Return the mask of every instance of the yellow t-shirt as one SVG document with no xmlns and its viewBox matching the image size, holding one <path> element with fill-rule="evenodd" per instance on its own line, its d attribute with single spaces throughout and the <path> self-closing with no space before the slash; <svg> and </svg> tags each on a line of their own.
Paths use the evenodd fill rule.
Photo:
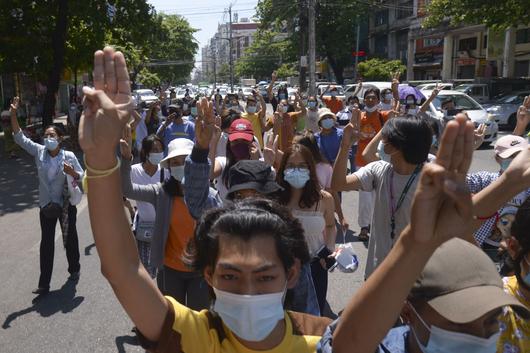
<svg viewBox="0 0 530 353">
<path fill-rule="evenodd" d="M 523 353 L 530 352 L 530 322 L 522 318 L 510 308 L 506 308 L 503 315 L 499 318 L 501 335 L 498 342 L 497 348 L 497 352 L 502 353 Z M 504 286 L 505 291 L 513 296 L 529 309 L 530 309 L 530 298 L 525 298 L 520 291 L 516 276 L 512 276 L 503 278 Z"/>
<path fill-rule="evenodd" d="M 330 320 L 301 313 L 285 312 L 286 332 L 282 342 L 272 350 L 262 351 L 251 350 L 242 345 L 222 322 L 218 316 L 214 316 L 207 310 L 196 312 L 184 306 L 171 297 L 167 297 L 169 308 L 162 330 L 159 342 L 155 343 L 148 342 L 139 334 L 140 342 L 144 348 L 151 352 L 162 353 L 249 353 L 296 353 L 315 352 L 317 344 Z"/>
<path fill-rule="evenodd" d="M 254 134 L 258 140 L 260 144 L 260 148 L 262 149 L 264 148 L 263 139 L 263 133 L 260 121 L 260 116 L 256 113 L 250 113 L 246 112 L 241 115 L 242 117 L 243 118 L 247 120 L 251 123 Z"/>
</svg>

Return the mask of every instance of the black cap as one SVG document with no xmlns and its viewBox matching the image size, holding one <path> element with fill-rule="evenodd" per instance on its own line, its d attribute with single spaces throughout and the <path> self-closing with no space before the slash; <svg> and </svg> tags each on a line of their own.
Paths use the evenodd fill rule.
<svg viewBox="0 0 530 353">
<path fill-rule="evenodd" d="M 232 193 L 241 190 L 251 189 L 263 194 L 269 194 L 283 189 L 280 185 L 275 182 L 275 173 L 273 172 L 271 167 L 264 162 L 259 160 L 241 160 L 230 168 L 228 178 L 229 189 L 227 193 L 230 199 Z"/>
</svg>

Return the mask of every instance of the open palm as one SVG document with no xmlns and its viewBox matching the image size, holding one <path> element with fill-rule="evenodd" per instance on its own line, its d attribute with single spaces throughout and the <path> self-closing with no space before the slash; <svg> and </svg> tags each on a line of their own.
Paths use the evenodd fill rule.
<svg viewBox="0 0 530 353">
<path fill-rule="evenodd" d="M 121 52 L 116 52 L 110 47 L 105 47 L 103 51 L 96 51 L 94 55 L 94 89 L 84 86 L 83 91 L 85 95 L 84 102 L 84 108 L 79 127 L 79 142 L 85 153 L 93 153 L 113 151 L 122 135 L 125 124 L 129 121 L 132 107 L 129 77 L 124 56 Z"/>
</svg>

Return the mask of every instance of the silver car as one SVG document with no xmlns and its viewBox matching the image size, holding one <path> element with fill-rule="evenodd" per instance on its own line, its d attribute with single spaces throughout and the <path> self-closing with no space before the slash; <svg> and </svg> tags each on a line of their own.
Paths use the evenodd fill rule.
<svg viewBox="0 0 530 353">
<path fill-rule="evenodd" d="M 504 96 L 490 104 L 485 104 L 484 106 L 487 111 L 494 116 L 495 121 L 500 125 L 507 126 L 510 130 L 514 129 L 517 121 L 516 114 L 519 107 L 523 102 L 526 96 L 530 95 L 530 91 L 519 91 Z"/>
</svg>

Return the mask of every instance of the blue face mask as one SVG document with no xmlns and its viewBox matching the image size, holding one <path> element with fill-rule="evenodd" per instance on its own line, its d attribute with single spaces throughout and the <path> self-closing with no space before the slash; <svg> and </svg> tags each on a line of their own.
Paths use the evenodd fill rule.
<svg viewBox="0 0 530 353">
<path fill-rule="evenodd" d="M 310 178 L 310 174 L 309 169 L 305 168 L 290 168 L 284 170 L 284 180 L 290 184 L 293 188 L 298 189 L 302 189 Z"/>
<path fill-rule="evenodd" d="M 513 158 L 510 158 L 506 159 L 502 159 L 500 162 L 500 166 L 502 171 L 504 171 L 508 168 L 510 164 L 513 160 Z"/>
<path fill-rule="evenodd" d="M 452 353 L 456 352 L 475 353 L 495 353 L 497 349 L 497 342 L 501 332 L 494 334 L 488 338 L 483 338 L 471 335 L 442 329 L 432 325 L 429 327 L 419 315 L 413 306 L 411 304 L 411 307 L 422 324 L 430 333 L 429 339 L 426 346 L 420 342 L 414 330 L 412 328 L 411 330 L 419 347 L 423 353 Z"/>
<path fill-rule="evenodd" d="M 321 120 L 321 124 L 322 128 L 326 129 L 330 129 L 334 126 L 335 122 L 334 119 L 329 118 Z"/>
<path fill-rule="evenodd" d="M 49 138 L 45 138 L 44 141 L 45 146 L 49 151 L 53 151 L 56 150 L 59 144 L 58 140 L 55 138 L 51 137 Z"/>
<path fill-rule="evenodd" d="M 193 116 L 197 116 L 197 107 L 192 107 L 191 110 L 191 115 Z"/>
<path fill-rule="evenodd" d="M 380 141 L 378 145 L 377 152 L 381 160 L 386 162 L 389 163 L 391 162 L 391 155 L 386 153 L 384 149 L 385 143 L 382 142 L 384 141 Z"/>
<path fill-rule="evenodd" d="M 309 101 L 308 104 L 309 108 L 315 108 L 317 104 L 315 101 Z"/>
</svg>

